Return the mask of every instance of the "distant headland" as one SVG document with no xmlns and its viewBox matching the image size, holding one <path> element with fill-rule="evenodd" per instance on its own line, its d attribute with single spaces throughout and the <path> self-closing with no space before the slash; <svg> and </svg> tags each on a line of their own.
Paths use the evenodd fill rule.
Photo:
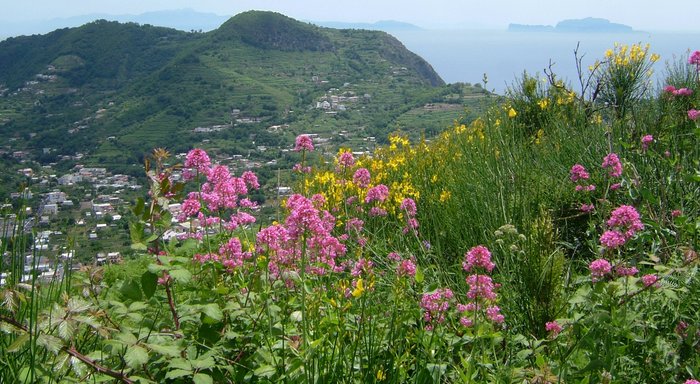
<svg viewBox="0 0 700 384">
<path fill-rule="evenodd" d="M 565 20 L 561 21 L 554 26 L 548 25 L 509 24 L 508 29 L 509 32 L 538 32 L 589 33 L 631 33 L 636 31 L 630 26 L 617 23 L 613 23 L 606 19 L 589 17 L 589 18 Z"/>
</svg>

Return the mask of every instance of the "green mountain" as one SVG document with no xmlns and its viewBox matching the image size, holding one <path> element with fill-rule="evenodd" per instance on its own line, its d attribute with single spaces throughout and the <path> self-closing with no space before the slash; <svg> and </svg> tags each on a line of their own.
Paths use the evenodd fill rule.
<svg viewBox="0 0 700 384">
<path fill-rule="evenodd" d="M 486 93 L 481 89 L 461 84 L 446 85 L 430 65 L 386 32 L 322 28 L 297 21 L 277 13 L 252 11 L 234 16 L 217 29 L 207 33 L 187 32 L 154 26 L 98 20 L 76 28 L 59 29 L 48 34 L 10 38 L 0 43 L 0 136 L 10 139 L 3 149 L 6 154 L 22 150 L 45 162 L 80 153 L 86 155 L 80 161 L 116 167 L 137 163 L 152 147 L 165 147 L 174 151 L 183 151 L 203 141 L 212 147 L 227 148 L 229 152 L 249 152 L 260 146 L 283 147 L 299 132 L 337 133 L 340 129 L 349 131 L 341 140 L 371 136 L 379 138 L 396 129 L 431 133 L 451 122 L 457 113 L 463 113 L 465 100 L 471 101 Z M 434 121 L 411 119 L 422 107 L 444 102 L 451 114 L 430 114 L 441 118 Z M 271 130 L 272 126 L 285 127 L 280 130 Z"/>
</svg>

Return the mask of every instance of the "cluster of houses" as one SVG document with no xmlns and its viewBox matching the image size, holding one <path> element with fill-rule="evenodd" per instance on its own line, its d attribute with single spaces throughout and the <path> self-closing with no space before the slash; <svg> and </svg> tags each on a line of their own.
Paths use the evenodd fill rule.
<svg viewBox="0 0 700 384">
<path fill-rule="evenodd" d="M 353 104 L 362 101 L 366 102 L 371 100 L 371 95 L 365 94 L 361 97 L 356 95 L 354 91 L 346 91 L 341 94 L 336 94 L 341 91 L 337 88 L 330 88 L 325 95 L 320 98 L 316 103 L 315 108 L 324 110 L 328 112 L 337 111 L 346 111 L 348 108 L 347 104 Z"/>
</svg>

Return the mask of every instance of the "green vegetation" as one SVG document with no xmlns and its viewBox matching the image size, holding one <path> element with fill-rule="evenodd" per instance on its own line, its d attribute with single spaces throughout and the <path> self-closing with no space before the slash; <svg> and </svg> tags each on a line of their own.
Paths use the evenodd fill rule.
<svg viewBox="0 0 700 384">
<path fill-rule="evenodd" d="M 385 138 L 392 129 L 406 130 L 415 135 L 432 134 L 461 115 L 464 108 L 455 108 L 452 113 L 426 117 L 421 121 L 399 118 L 403 113 L 430 103 L 449 102 L 476 109 L 488 104 L 480 98 L 453 99 L 454 93 L 487 96 L 481 89 L 464 85 L 446 86 L 428 63 L 409 51 L 397 40 L 385 32 L 320 28 L 269 12 L 246 12 L 232 18 L 218 29 L 208 33 L 187 33 L 166 28 L 98 21 L 77 28 L 58 30 L 46 35 L 10 38 L 0 44 L 0 136 L 18 139 L 10 149 L 29 151 L 38 160 L 44 148 L 51 148 L 53 153 L 40 159 L 47 162 L 81 153 L 85 156 L 82 162 L 93 165 L 124 168 L 133 175 L 133 164 L 140 164 L 150 148 L 161 146 L 175 152 L 185 152 L 204 139 L 213 147 L 223 147 L 231 143 L 220 138 L 234 136 L 238 146 L 255 148 L 252 142 L 265 145 L 285 143 L 301 132 L 318 133 L 336 137 L 340 128 L 356 138 L 371 136 Z M 273 125 L 289 125 L 288 129 L 266 138 L 262 131 Z M 221 133 L 194 134 L 195 127 L 223 127 Z M 324 109 L 317 106 L 322 100 L 330 103 Z"/>
<path fill-rule="evenodd" d="M 699 248 L 700 178 L 700 50 L 668 69 L 664 91 L 645 89 L 649 74 L 640 70 L 659 58 L 640 45 L 616 47 L 580 78 L 583 88 L 578 93 L 551 73 L 544 81 L 524 75 L 501 102 L 482 111 L 474 121 L 455 121 L 435 139 L 410 142 L 408 133 L 395 133 L 369 156 L 355 156 L 347 147 L 324 157 L 308 135 L 299 135 L 284 160 L 294 163 L 294 190 L 276 207 L 274 223 L 260 223 L 252 215 L 258 208 L 245 197 L 255 197 L 260 182 L 253 172 L 235 172 L 214 162 L 202 148 L 191 150 L 181 164 L 173 164 L 167 151 L 157 148 L 145 160 L 149 191 L 133 205 L 129 234 L 137 257 L 120 264 L 88 267 L 52 280 L 41 274 L 37 258 L 23 258 L 31 243 L 27 234 L 15 233 L 2 241 L 4 284 L 0 312 L 0 381 L 18 383 L 83 381 L 137 383 L 285 382 L 290 383 L 360 382 L 417 383 L 698 383 L 700 376 L 700 267 Z M 421 110 L 409 105 L 390 112 L 407 122 L 447 108 L 449 101 L 469 96 L 457 86 Z M 261 44 L 277 44 L 279 38 L 260 38 Z"/>
</svg>

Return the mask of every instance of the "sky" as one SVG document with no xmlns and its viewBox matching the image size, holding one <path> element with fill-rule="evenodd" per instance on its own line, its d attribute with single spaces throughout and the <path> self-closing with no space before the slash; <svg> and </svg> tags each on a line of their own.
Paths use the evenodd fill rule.
<svg viewBox="0 0 700 384">
<path fill-rule="evenodd" d="M 154 11 L 190 8 L 197 11 L 229 16 L 252 9 L 276 11 L 302 21 L 376 22 L 382 20 L 394 20 L 411 23 L 428 29 L 484 28 L 505 29 L 509 23 L 553 25 L 562 20 L 589 17 L 599 17 L 608 19 L 612 22 L 629 25 L 638 30 L 657 31 L 700 31 L 698 19 L 698 0 L 473 0 L 259 0 L 122 0 L 0 0 L 0 36 L 4 35 L 1 22 L 32 22 L 90 14 L 133 15 Z"/>
</svg>

